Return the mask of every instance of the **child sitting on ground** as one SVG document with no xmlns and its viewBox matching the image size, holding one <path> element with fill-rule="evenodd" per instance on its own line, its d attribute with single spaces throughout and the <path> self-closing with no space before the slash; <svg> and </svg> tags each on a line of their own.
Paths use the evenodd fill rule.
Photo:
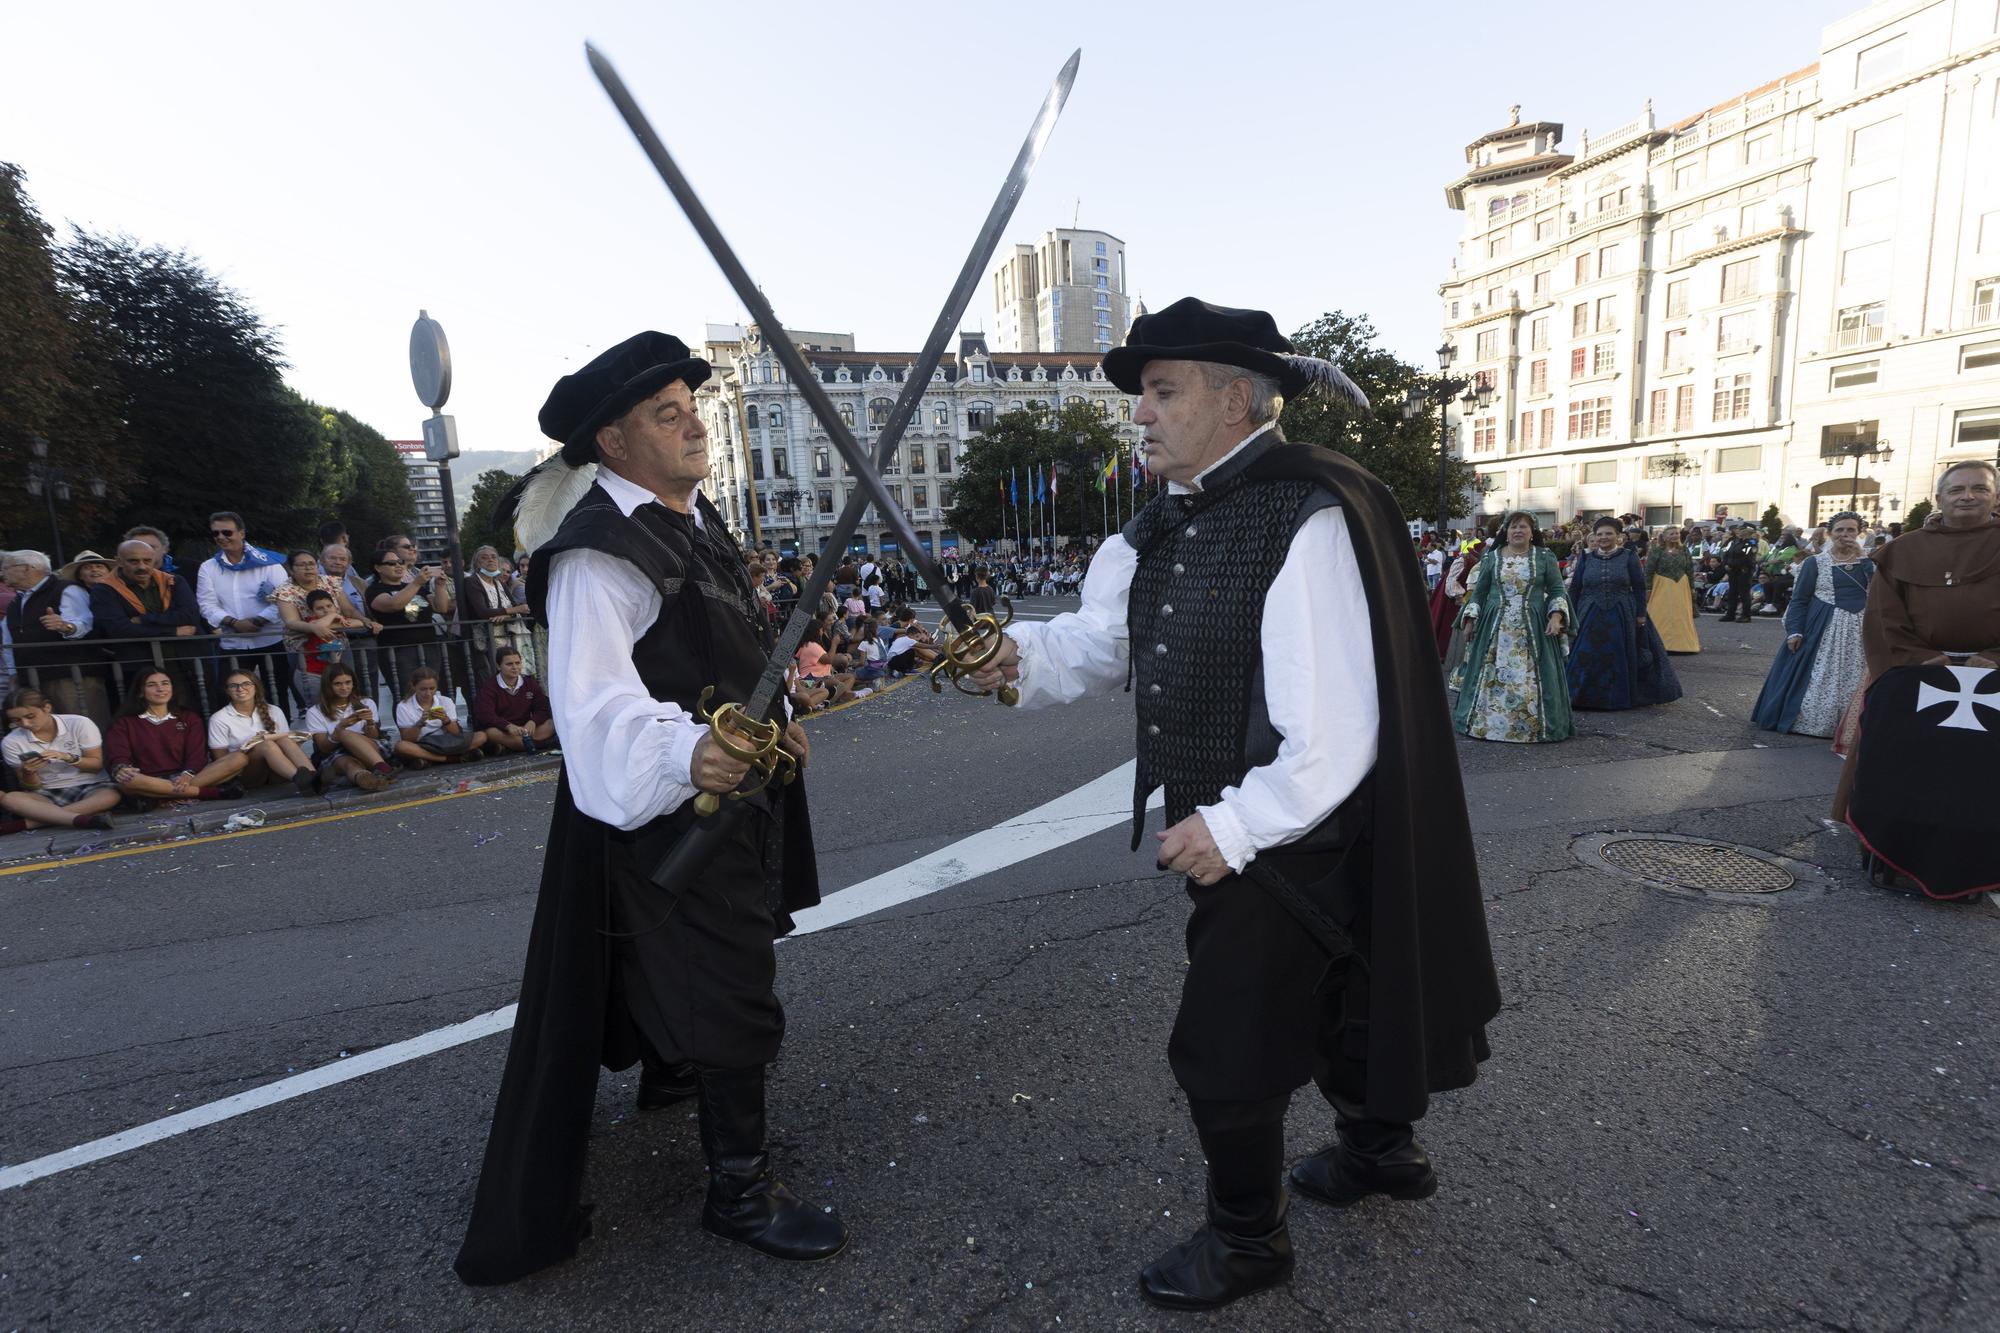
<svg viewBox="0 0 2000 1333">
<path fill-rule="evenodd" d="M 458 762 L 476 757 L 488 738 L 482 730 L 467 733 L 459 721 L 455 702 L 440 693 L 438 672 L 427 666 L 421 666 L 408 673 L 409 695 L 396 707 L 395 718 L 399 735 L 392 752 L 409 766 L 419 768 L 428 763 Z"/>
</svg>

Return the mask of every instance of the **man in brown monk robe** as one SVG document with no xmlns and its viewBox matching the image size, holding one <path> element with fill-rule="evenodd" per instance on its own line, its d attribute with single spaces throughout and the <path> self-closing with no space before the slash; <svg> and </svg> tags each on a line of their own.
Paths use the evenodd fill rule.
<svg viewBox="0 0 2000 1333">
<path fill-rule="evenodd" d="M 1863 641 L 1870 678 L 1896 666 L 1956 663 L 1977 667 L 2000 666 L 2000 520 L 1994 513 L 2000 474 L 1992 463 L 1981 460 L 1954 464 L 1938 480 L 1935 499 L 1942 522 L 1903 534 L 1878 553 L 1863 623 Z"/>
</svg>

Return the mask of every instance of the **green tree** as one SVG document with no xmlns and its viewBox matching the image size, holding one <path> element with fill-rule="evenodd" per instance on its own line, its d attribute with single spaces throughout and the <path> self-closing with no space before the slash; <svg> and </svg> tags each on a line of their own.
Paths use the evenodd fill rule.
<svg viewBox="0 0 2000 1333">
<path fill-rule="evenodd" d="M 1783 521 L 1777 506 L 1773 503 L 1763 512 L 1759 524 L 1767 542 L 1776 543 L 1782 534 L 1783 528 Z"/>
<path fill-rule="evenodd" d="M 33 438 L 48 441 L 48 463 L 65 471 L 70 499 L 59 505 L 58 520 L 70 535 L 66 550 L 93 543 L 123 498 L 128 469 L 116 453 L 117 389 L 102 346 L 75 317 L 74 302 L 60 284 L 52 233 L 26 191 L 23 173 L 13 164 L 0 162 L 0 332 L 0 472 L 19 481 L 29 474 Z M 0 489 L 0 530 L 9 546 L 35 545 L 54 553 L 46 502 L 16 483 Z M 90 479 L 102 481 L 107 494 L 95 496 Z"/>
<path fill-rule="evenodd" d="M 1389 487 L 1405 514 L 1438 521 L 1438 464 L 1437 379 L 1377 345 L 1377 335 L 1368 319 L 1334 310 L 1291 335 L 1298 352 L 1337 363 L 1368 396 L 1371 406 L 1364 411 L 1316 394 L 1285 403 L 1280 426 L 1291 440 L 1329 446 L 1349 455 Z M 1476 478 L 1473 466 L 1454 456 L 1446 463 L 1446 488 L 1456 517 L 1467 513 L 1464 501 Z M 1413 391 L 1426 408 L 1414 421 L 1403 418 L 1403 402 Z"/>
<path fill-rule="evenodd" d="M 516 547 L 513 531 L 496 523 L 495 512 L 501 500 L 520 478 L 502 469 L 487 469 L 475 478 L 467 509 L 459 524 L 460 547 L 470 568 L 471 553 L 483 545 L 492 545 L 510 560 Z"/>
<path fill-rule="evenodd" d="M 947 521 L 971 542 L 985 542 L 1013 535 L 1017 516 L 1027 516 L 1030 471 L 1038 466 L 1045 477 L 1053 466 L 1058 479 L 1055 526 L 1066 540 L 1099 532 L 1101 503 L 1092 481 L 1115 451 L 1123 454 L 1123 445 L 1109 419 L 1088 404 L 1069 404 L 1053 413 L 1042 403 L 1004 414 L 966 446 Z M 1003 501 L 1001 489 L 1019 477 L 1019 507 Z"/>
<path fill-rule="evenodd" d="M 1921 499 L 1911 506 L 1903 520 L 1903 531 L 1910 531 L 1921 528 L 1932 513 L 1934 507 L 1930 498 Z"/>
<path fill-rule="evenodd" d="M 339 517 L 358 546 L 366 548 L 386 534 L 407 529 L 414 515 L 414 504 L 408 481 L 409 471 L 385 436 L 344 411 L 308 404 L 317 415 L 324 456 L 320 465 L 323 482 L 314 495 L 320 519 Z"/>
<path fill-rule="evenodd" d="M 155 523 L 177 537 L 205 532 L 206 515 L 221 506 L 244 513 L 253 540 L 269 547 L 309 538 L 329 493 L 323 433 L 318 411 L 283 386 L 277 337 L 239 297 L 185 253 L 80 231 L 58 254 L 58 269 L 81 322 L 104 346 L 117 383 L 118 450 L 127 465 L 128 497 L 118 521 Z"/>
</svg>

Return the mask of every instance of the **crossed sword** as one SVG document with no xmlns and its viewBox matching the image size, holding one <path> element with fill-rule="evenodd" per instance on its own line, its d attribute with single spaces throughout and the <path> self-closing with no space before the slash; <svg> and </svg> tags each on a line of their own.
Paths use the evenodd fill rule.
<svg viewBox="0 0 2000 1333">
<path fill-rule="evenodd" d="M 1053 83 L 878 438 L 873 459 L 857 441 L 612 64 L 593 46 L 585 45 L 590 66 L 623 119 L 859 483 L 847 501 L 826 542 L 827 552 L 843 551 L 870 503 L 875 505 L 954 628 L 929 676 L 933 691 L 942 691 L 941 676 L 962 692 L 982 696 L 989 691 L 968 689 L 962 678 L 986 665 L 1000 650 L 1004 626 L 1013 618 L 1010 602 L 1002 620 L 989 613 L 976 615 L 960 600 L 916 535 L 911 521 L 881 480 L 1005 229 L 1070 92 L 1081 57 L 1080 48 L 1070 56 Z M 772 715 L 790 663 L 832 575 L 835 561 L 822 558 L 804 587 L 748 702 L 708 706 L 715 687 L 705 688 L 696 707 L 719 747 L 751 768 L 746 785 L 728 794 L 733 801 L 795 776 L 795 761 L 780 745 L 784 726 Z M 728 832 L 718 795 L 705 792 L 696 797 L 697 822 L 652 871 L 651 882 L 672 892 L 711 856 Z M 1018 692 L 1006 685 L 997 692 L 1003 706 L 1017 703 Z"/>
</svg>

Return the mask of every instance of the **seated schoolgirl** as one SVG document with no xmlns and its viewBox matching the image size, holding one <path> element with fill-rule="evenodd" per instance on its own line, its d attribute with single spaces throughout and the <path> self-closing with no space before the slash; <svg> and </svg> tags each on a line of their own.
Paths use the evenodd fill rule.
<svg viewBox="0 0 2000 1333">
<path fill-rule="evenodd" d="M 0 821 L 0 832 L 19 832 L 31 827 L 111 829 L 108 812 L 118 804 L 119 792 L 104 776 L 101 732 L 86 715 L 56 713 L 48 697 L 31 688 L 16 688 L 4 700 L 4 718 L 11 728 L 0 742 L 0 752 L 21 789 L 0 794 L 0 807 L 10 818 Z"/>
<path fill-rule="evenodd" d="M 382 739 L 372 700 L 359 691 L 355 669 L 342 661 L 326 665 L 320 675 L 317 701 L 304 717 L 303 729 L 310 735 L 314 761 L 365 791 L 379 791 L 389 785 L 392 771 L 382 747 Z"/>
<path fill-rule="evenodd" d="M 137 673 L 129 696 L 105 735 L 104 764 L 118 790 L 142 811 L 162 802 L 239 799 L 245 790 L 237 779 L 247 764 L 247 755 L 237 750 L 212 759 L 206 745 L 207 729 L 198 711 L 181 696 L 178 677 L 156 666 Z"/>
<path fill-rule="evenodd" d="M 475 758 L 488 737 L 479 729 L 468 733 L 459 720 L 455 701 L 439 692 L 439 674 L 427 665 L 412 669 L 407 678 L 408 694 L 396 707 L 397 738 L 392 751 L 409 766 L 420 767 L 430 763 L 458 762 Z"/>
</svg>

